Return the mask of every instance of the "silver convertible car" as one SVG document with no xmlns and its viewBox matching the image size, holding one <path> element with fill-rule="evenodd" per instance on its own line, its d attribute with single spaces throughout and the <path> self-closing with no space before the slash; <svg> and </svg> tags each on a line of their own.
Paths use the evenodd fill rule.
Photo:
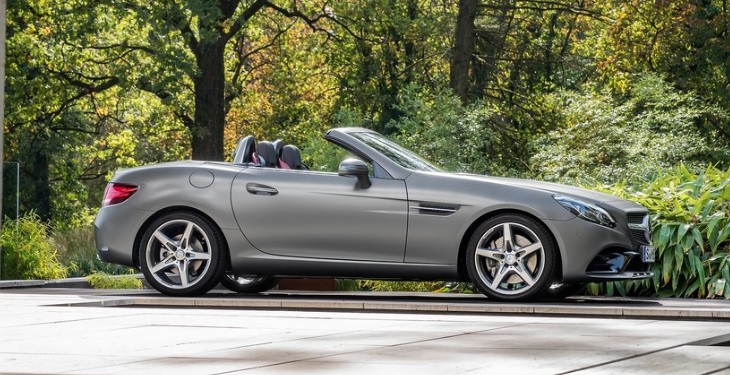
<svg viewBox="0 0 730 375">
<path fill-rule="evenodd" d="M 232 162 L 182 161 L 118 170 L 105 190 L 102 206 L 95 221 L 97 250 L 101 260 L 141 269 L 149 283 L 160 292 L 175 296 L 203 295 L 219 283 L 236 292 L 253 293 L 271 290 L 282 277 L 469 281 L 493 301 L 525 301 L 548 295 L 566 295 L 585 282 L 649 278 L 655 251 L 650 242 L 649 212 L 642 206 L 613 196 L 569 186 L 534 181 L 443 172 L 418 156 L 374 131 L 361 128 L 329 129 L 324 138 L 349 156 L 340 162 L 336 172 L 310 171 L 302 162 L 298 148 L 278 141 L 257 143 L 251 135 L 240 140 Z"/>
</svg>

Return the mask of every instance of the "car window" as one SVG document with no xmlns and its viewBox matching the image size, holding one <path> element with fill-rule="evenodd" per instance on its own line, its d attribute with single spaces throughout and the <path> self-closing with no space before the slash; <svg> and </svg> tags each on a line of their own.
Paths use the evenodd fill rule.
<svg viewBox="0 0 730 375">
<path fill-rule="evenodd" d="M 387 157 L 396 163 L 405 168 L 413 170 L 426 171 L 439 171 L 439 169 L 427 161 L 416 154 L 381 135 L 377 133 L 369 132 L 355 132 L 350 134 L 362 142 L 366 144 Z"/>
<path fill-rule="evenodd" d="M 302 157 L 308 167 L 311 171 L 337 173 L 340 162 L 349 158 L 354 158 L 364 161 L 368 166 L 370 177 L 376 177 L 372 163 L 346 150 L 338 145 L 323 139 L 308 145 L 302 151 Z"/>
</svg>

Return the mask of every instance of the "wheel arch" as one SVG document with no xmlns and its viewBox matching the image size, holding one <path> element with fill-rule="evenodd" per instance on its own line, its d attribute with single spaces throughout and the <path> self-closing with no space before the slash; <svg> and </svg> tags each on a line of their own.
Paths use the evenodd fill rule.
<svg viewBox="0 0 730 375">
<path fill-rule="evenodd" d="M 134 266 L 139 269 L 140 265 L 139 252 L 142 238 L 151 223 L 160 217 L 174 212 L 193 213 L 199 215 L 209 222 L 212 227 L 219 232 L 222 241 L 223 239 L 225 262 L 227 268 L 230 263 L 230 257 L 228 241 L 220 227 L 211 217 L 200 210 L 189 206 L 183 206 L 172 206 L 159 210 L 150 216 L 139 228 L 135 236 L 132 253 Z"/>
<path fill-rule="evenodd" d="M 462 281 L 470 281 L 467 270 L 466 263 L 466 253 L 469 242 L 472 236 L 480 225 L 490 219 L 496 216 L 506 214 L 516 214 L 528 217 L 540 224 L 549 236 L 557 250 L 557 255 L 555 275 L 558 275 L 562 279 L 563 276 L 562 265 L 563 252 L 555 235 L 551 229 L 538 217 L 526 211 L 512 208 L 505 208 L 487 212 L 472 222 L 463 235 L 460 242 L 457 263 L 457 271 Z"/>
</svg>

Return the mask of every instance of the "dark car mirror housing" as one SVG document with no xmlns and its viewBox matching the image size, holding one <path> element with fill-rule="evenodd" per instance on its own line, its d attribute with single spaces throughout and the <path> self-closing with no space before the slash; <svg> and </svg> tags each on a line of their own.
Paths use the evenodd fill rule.
<svg viewBox="0 0 730 375">
<path fill-rule="evenodd" d="M 340 176 L 357 177 L 359 184 L 362 189 L 368 189 L 372 184 L 368 176 L 369 172 L 367 164 L 361 160 L 357 159 L 350 158 L 344 160 L 339 164 L 338 169 L 338 175 Z"/>
</svg>

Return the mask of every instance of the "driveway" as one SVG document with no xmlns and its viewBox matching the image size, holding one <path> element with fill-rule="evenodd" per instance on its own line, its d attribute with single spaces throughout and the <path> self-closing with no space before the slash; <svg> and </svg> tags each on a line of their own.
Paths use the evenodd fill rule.
<svg viewBox="0 0 730 375">
<path fill-rule="evenodd" d="M 101 291 L 86 289 L 0 289 L 0 373 L 35 374 L 363 374 L 666 374 L 730 374 L 730 302 L 638 299 L 572 299 L 565 302 L 546 301 L 534 304 L 497 304 L 478 296 L 421 294 L 295 293 L 277 292 L 262 296 L 246 297 L 221 292 L 194 299 L 169 298 L 149 291 Z"/>
</svg>

